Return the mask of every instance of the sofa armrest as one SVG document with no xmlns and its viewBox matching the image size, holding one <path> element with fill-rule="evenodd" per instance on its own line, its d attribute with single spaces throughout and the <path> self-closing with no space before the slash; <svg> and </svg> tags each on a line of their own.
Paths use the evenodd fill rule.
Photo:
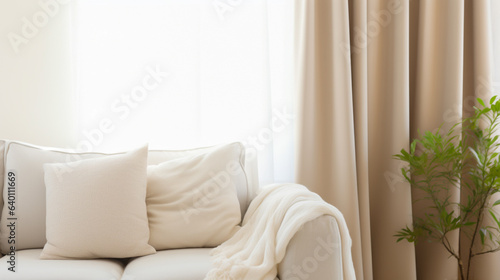
<svg viewBox="0 0 500 280">
<path fill-rule="evenodd" d="M 300 230 L 293 237 L 288 245 L 284 258 L 278 266 L 278 276 L 280 280 L 315 279 L 315 280 L 330 279 L 343 279 L 341 243 L 338 223 L 335 218 L 331 216 L 323 215 L 304 224 Z"/>
</svg>

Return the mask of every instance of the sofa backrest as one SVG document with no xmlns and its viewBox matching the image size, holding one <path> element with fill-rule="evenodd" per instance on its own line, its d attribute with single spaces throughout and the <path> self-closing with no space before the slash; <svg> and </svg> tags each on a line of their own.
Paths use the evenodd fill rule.
<svg viewBox="0 0 500 280">
<path fill-rule="evenodd" d="M 45 190 L 43 182 L 43 164 L 53 162 L 68 162 L 68 167 L 71 168 L 71 162 L 83 159 L 105 156 L 109 154 L 92 152 L 82 153 L 75 153 L 74 151 L 54 148 L 43 147 L 16 141 L 0 140 L 0 188 L 1 192 L 0 201 L 0 215 L 2 223 L 6 223 L 5 214 L 2 217 L 2 211 L 8 189 L 6 183 L 8 183 L 8 178 L 7 173 L 12 166 L 23 166 L 23 170 L 29 170 L 36 174 L 18 174 L 16 180 L 20 182 L 19 187 L 23 186 L 23 180 L 43 187 L 37 187 L 35 192 L 31 193 L 29 198 L 23 197 L 22 207 L 30 206 L 39 211 L 45 213 L 45 204 L 40 202 L 44 202 L 45 196 Z M 239 161 L 243 167 L 247 180 L 247 184 L 243 185 L 242 184 L 236 185 L 236 191 L 240 205 L 242 216 L 243 217 L 251 200 L 255 195 L 258 188 L 257 159 L 255 150 L 250 148 L 246 148 L 240 142 L 242 152 Z M 187 156 L 194 156 L 205 153 L 218 146 L 209 147 L 185 150 L 150 150 L 148 156 L 148 165 L 155 165 L 170 160 Z M 37 236 L 32 238 L 27 242 L 23 242 L 25 248 L 39 248 L 39 244 L 43 244 L 45 240 L 45 236 Z M 0 237 L 4 237 L 5 229 L 4 225 L 0 223 Z M 45 226 L 45 221 L 39 221 L 35 220 L 31 223 L 41 223 L 36 227 L 41 228 Z M 15 209 L 22 214 L 27 209 Z M 29 166 L 24 169 L 24 165 Z M 6 248 L 1 248 L 3 252 Z"/>
<path fill-rule="evenodd" d="M 0 218 L 1 216 L 3 205 L 3 193 L 4 175 L 4 154 L 6 141 L 0 140 Z"/>
</svg>

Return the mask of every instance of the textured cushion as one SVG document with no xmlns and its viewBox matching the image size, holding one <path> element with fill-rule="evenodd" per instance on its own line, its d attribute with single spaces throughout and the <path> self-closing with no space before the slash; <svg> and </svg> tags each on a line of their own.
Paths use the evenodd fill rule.
<svg viewBox="0 0 500 280">
<path fill-rule="evenodd" d="M 206 153 L 167 161 L 158 165 L 148 167 L 147 203 L 150 232 L 150 238 L 149 243 L 158 250 L 175 248 L 198 247 L 210 247 L 217 246 L 231 237 L 239 228 L 241 217 L 239 203 L 237 198 L 235 185 L 246 184 L 246 178 L 242 162 L 244 150 L 241 144 L 236 143 L 229 145 L 225 145 Z"/>
<path fill-rule="evenodd" d="M 136 280 L 140 279 L 157 280 L 167 279 L 172 280 L 202 280 L 211 267 L 210 249 L 206 248 L 196 248 L 192 249 L 183 249 L 159 251 L 155 254 L 137 258 L 131 261 L 126 267 L 123 275 L 122 280 Z"/>
<path fill-rule="evenodd" d="M 95 260 L 41 260 L 39 257 L 42 249 L 33 249 L 31 250 L 22 250 L 17 252 L 16 261 L 16 273 L 7 270 L 11 266 L 7 262 L 9 257 L 5 256 L 0 259 L 0 279 L 19 280 L 35 279 L 40 280 L 120 280 L 124 270 L 124 265 L 120 262 L 116 260 L 101 259 Z"/>
<path fill-rule="evenodd" d="M 46 191 L 46 232 L 47 242 L 41 254 L 42 259 L 76 258 L 80 259 L 93 258 L 125 258 L 145 255 L 155 253 L 154 249 L 148 244 L 149 232 L 145 200 L 146 194 L 147 172 L 147 146 L 127 153 L 76 162 L 72 172 L 60 174 L 60 170 L 65 167 L 66 163 L 44 164 Z"/>
<path fill-rule="evenodd" d="M 250 202 L 254 198 L 259 187 L 258 173 L 257 168 L 257 151 L 253 148 L 249 147 L 245 147 L 240 143 L 232 143 L 226 145 L 240 145 L 243 151 L 241 155 L 240 160 L 244 167 L 247 181 L 244 185 L 236 185 L 236 190 L 242 215 L 243 217 Z M 174 159 L 204 154 L 216 149 L 220 148 L 220 145 L 208 147 L 183 150 L 150 150 L 148 158 L 148 164 L 153 165 L 160 164 L 160 163 Z"/>
</svg>

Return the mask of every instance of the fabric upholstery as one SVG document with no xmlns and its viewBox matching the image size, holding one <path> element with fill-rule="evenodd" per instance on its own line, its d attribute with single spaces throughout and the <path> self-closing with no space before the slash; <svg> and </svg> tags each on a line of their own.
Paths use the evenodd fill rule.
<svg viewBox="0 0 500 280">
<path fill-rule="evenodd" d="M 4 154 L 0 152 L 0 164 L 4 164 L 2 171 L 7 169 L 16 171 L 21 186 L 17 189 L 17 209 L 15 214 L 18 219 L 17 223 L 24 230 L 16 232 L 16 243 L 18 249 L 43 248 L 46 242 L 45 231 L 46 204 L 45 199 L 45 187 L 43 177 L 43 163 L 59 163 L 64 162 L 69 163 L 66 170 L 71 171 L 71 162 L 78 160 L 105 156 L 110 154 L 98 153 L 78 153 L 74 151 L 33 145 L 16 141 L 0 140 L 0 146 L 5 148 Z M 258 179 L 256 169 L 256 156 L 245 157 L 244 153 L 245 175 L 251 186 L 247 183 L 235 185 L 242 215 L 244 214 L 248 206 L 251 195 L 258 187 Z M 180 157 L 196 155 L 205 153 L 216 147 L 208 147 L 188 150 L 154 150 L 148 152 L 148 164 L 153 165 Z M 9 232 L 0 226 L 0 252 L 7 253 L 9 246 L 7 240 Z M 7 218 L 5 211 L 0 211 L 1 216 L 0 224 L 6 224 Z M 7 196 L 7 189 L 2 188 L 2 199 Z M 0 180 L 3 184 L 5 178 L 0 172 Z M 246 154 L 252 149 L 245 149 Z"/>
<path fill-rule="evenodd" d="M 192 248 L 190 249 L 179 249 L 159 251 L 155 254 L 137 258 L 129 262 L 125 269 L 122 280 L 160 280 L 164 279 L 175 280 L 202 280 L 211 267 L 210 254 L 210 248 Z"/>
<path fill-rule="evenodd" d="M 1 217 L 3 206 L 3 193 L 4 175 L 4 160 L 5 144 L 6 144 L 4 140 L 0 140 L 0 217 Z M 0 251 L 1 253 L 1 249 Z"/>
<path fill-rule="evenodd" d="M 343 280 L 342 263 L 341 243 L 338 223 L 333 217 L 324 215 L 305 223 L 289 242 L 285 256 L 278 267 L 278 275 L 280 280 L 311 279 Z"/>
<path fill-rule="evenodd" d="M 241 155 L 242 162 L 247 180 L 247 184 L 244 186 L 235 186 L 237 187 L 236 191 L 238 199 L 240 202 L 241 214 L 243 216 L 251 200 L 255 195 L 259 187 L 259 182 L 257 168 L 257 162 L 256 149 L 249 147 L 245 147 Z M 186 157 L 204 154 L 220 147 L 222 145 L 217 145 L 215 146 L 183 150 L 149 150 L 148 163 L 150 165 L 156 165 L 169 160 Z M 229 145 L 233 145 L 236 143 L 230 143 Z"/>
<path fill-rule="evenodd" d="M 262 188 L 251 204 L 243 221 L 241 229 L 230 239 L 213 250 L 212 259 L 214 268 L 207 275 L 205 280 L 233 279 L 241 279 L 250 280 L 257 279 L 268 280 L 273 279 L 277 274 L 277 264 L 281 262 L 287 252 L 289 242 L 305 223 L 324 215 L 329 215 L 335 218 L 339 226 L 340 247 L 343 260 L 342 264 L 343 280 L 356 280 L 351 254 L 351 240 L 347 226 L 343 216 L 337 208 L 324 202 L 317 194 L 309 191 L 306 187 L 296 184 L 274 184 Z"/>
<path fill-rule="evenodd" d="M 14 171 L 17 177 L 16 200 L 16 209 L 15 213 L 17 228 L 22 228 L 23 230 L 16 230 L 16 249 L 42 248 L 46 242 L 45 232 L 46 212 L 46 201 L 43 165 L 44 163 L 71 162 L 81 159 L 102 156 L 102 154 L 92 153 L 83 153 L 77 154 L 62 150 L 55 150 L 35 146 L 18 142 L 7 142 L 5 149 L 4 166 L 5 170 Z M 2 226 L 0 229 L 0 249 L 3 254 L 8 252 L 9 244 L 7 243 L 9 232 Z M 8 213 L 6 211 L 6 204 L 4 206 L 0 222 L 2 225 L 7 224 Z M 2 191 L 4 200 L 7 198 L 7 187 Z M 67 165 L 66 171 L 70 172 L 72 168 L 71 165 Z M 4 182 L 7 178 L 2 178 Z"/>
<path fill-rule="evenodd" d="M 0 259 L 0 279 L 11 280 L 29 280 L 33 279 L 40 280 L 120 280 L 124 270 L 124 264 L 117 260 L 104 259 L 84 260 L 43 260 L 39 258 L 42 249 L 29 249 L 23 250 L 17 252 L 17 256 L 16 272 L 14 273 L 8 270 L 9 264 L 7 263 L 9 256 L 5 256 Z"/>
</svg>

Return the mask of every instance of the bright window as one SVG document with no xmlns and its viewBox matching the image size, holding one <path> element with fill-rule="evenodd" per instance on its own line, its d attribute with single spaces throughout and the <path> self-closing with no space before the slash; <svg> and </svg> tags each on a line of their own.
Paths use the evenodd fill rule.
<svg viewBox="0 0 500 280">
<path fill-rule="evenodd" d="M 259 171 L 262 183 L 293 181 L 293 144 L 294 110 L 290 79 L 292 47 L 289 1 L 241 0 L 184 0 L 87 0 L 77 2 L 75 10 L 75 49 L 77 81 L 79 140 L 90 142 L 94 150 L 128 148 L 148 141 L 151 148 L 188 148 L 241 140 L 259 151 Z"/>
</svg>

